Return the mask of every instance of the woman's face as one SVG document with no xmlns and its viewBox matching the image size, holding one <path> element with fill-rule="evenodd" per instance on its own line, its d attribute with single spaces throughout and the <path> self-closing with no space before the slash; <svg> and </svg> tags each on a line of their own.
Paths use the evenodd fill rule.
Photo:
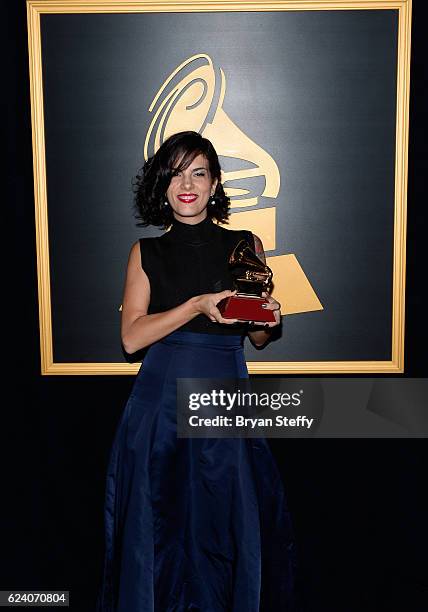
<svg viewBox="0 0 428 612">
<path fill-rule="evenodd" d="M 186 223 L 195 224 L 206 218 L 207 214 L 207 207 L 210 197 L 214 194 L 217 183 L 217 179 L 212 180 L 209 170 L 209 164 L 207 159 L 200 153 L 191 163 L 186 169 L 179 172 L 174 173 L 166 194 L 169 202 L 173 210 L 174 217 L 178 220 Z"/>
</svg>

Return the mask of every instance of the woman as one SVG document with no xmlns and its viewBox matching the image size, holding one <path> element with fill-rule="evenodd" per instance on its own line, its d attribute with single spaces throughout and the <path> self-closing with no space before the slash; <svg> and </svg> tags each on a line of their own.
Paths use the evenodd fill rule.
<svg viewBox="0 0 428 612">
<path fill-rule="evenodd" d="M 245 237 L 264 261 L 262 242 L 250 232 L 228 230 L 212 222 L 227 220 L 229 203 L 222 186 L 219 160 L 211 143 L 195 132 L 181 132 L 170 137 L 144 166 L 136 184 L 136 207 L 141 226 L 153 225 L 171 229 L 158 238 L 139 239 L 130 250 L 123 302 L 121 332 L 124 348 L 130 354 L 149 346 L 134 384 L 115 437 L 108 470 L 105 509 L 106 554 L 103 581 L 98 600 L 98 610 L 128 612 L 277 612 L 290 610 L 293 575 L 293 548 L 289 518 L 280 476 L 265 439 L 176 439 L 176 378 L 249 378 L 242 347 L 246 332 L 257 347 L 267 343 L 272 328 L 280 323 L 279 303 L 266 294 L 269 309 L 275 312 L 275 322 L 254 330 L 247 323 L 223 318 L 216 306 L 220 300 L 233 294 L 227 259 L 238 241 Z"/>
</svg>

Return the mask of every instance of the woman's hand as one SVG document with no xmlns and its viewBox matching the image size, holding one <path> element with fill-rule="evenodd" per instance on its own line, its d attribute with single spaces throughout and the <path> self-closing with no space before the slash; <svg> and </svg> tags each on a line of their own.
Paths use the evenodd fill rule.
<svg viewBox="0 0 428 612">
<path fill-rule="evenodd" d="M 239 319 L 227 319 L 223 318 L 217 306 L 220 301 L 230 296 L 235 295 L 237 291 L 226 290 L 216 293 L 205 294 L 195 297 L 195 305 L 199 312 L 205 315 L 213 322 L 228 324 L 236 323 Z"/>
<path fill-rule="evenodd" d="M 266 327 L 274 327 L 280 324 L 281 320 L 281 304 L 271 297 L 266 291 L 261 294 L 268 302 L 264 308 L 267 310 L 272 310 L 274 314 L 275 320 L 274 322 L 258 322 L 256 321 L 250 323 Z"/>
<path fill-rule="evenodd" d="M 262 292 L 262 296 L 266 299 L 268 303 L 265 308 L 274 311 L 275 322 L 252 322 L 254 325 L 263 326 L 262 329 L 253 329 L 255 330 L 248 329 L 248 335 L 252 343 L 257 347 L 264 346 L 270 338 L 272 332 L 272 328 L 278 325 L 281 321 L 281 315 L 280 311 L 281 305 L 266 292 Z"/>
</svg>

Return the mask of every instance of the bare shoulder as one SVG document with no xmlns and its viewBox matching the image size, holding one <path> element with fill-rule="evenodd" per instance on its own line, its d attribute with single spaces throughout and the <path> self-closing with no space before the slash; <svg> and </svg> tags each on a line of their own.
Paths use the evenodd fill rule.
<svg viewBox="0 0 428 612">
<path fill-rule="evenodd" d="M 128 275 L 132 278 L 148 278 L 142 266 L 141 249 L 139 239 L 132 244 L 129 255 L 128 262 Z"/>
<path fill-rule="evenodd" d="M 131 247 L 128 261 L 122 306 L 122 311 L 123 321 L 125 325 L 131 320 L 140 315 L 147 313 L 150 296 L 150 284 L 149 279 L 141 264 L 140 247 L 140 243 L 138 239 Z"/>
<path fill-rule="evenodd" d="M 130 251 L 129 257 L 129 261 L 133 261 L 134 262 L 136 260 L 140 261 L 141 259 L 140 254 L 141 256 L 140 245 L 140 241 L 138 240 L 132 244 Z"/>
<path fill-rule="evenodd" d="M 134 269 L 144 271 L 142 267 L 142 249 L 144 249 L 144 245 L 140 243 L 139 239 L 132 244 L 129 255 L 128 263 L 128 267 L 132 267 Z"/>
</svg>

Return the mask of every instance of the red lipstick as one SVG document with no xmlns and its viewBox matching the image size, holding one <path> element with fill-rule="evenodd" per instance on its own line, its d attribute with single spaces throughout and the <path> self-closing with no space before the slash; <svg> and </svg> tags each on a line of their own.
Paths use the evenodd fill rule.
<svg viewBox="0 0 428 612">
<path fill-rule="evenodd" d="M 179 200 L 185 203 L 190 203 L 194 202 L 197 198 L 198 197 L 196 194 L 190 193 L 188 194 L 179 194 L 177 197 Z"/>
</svg>

